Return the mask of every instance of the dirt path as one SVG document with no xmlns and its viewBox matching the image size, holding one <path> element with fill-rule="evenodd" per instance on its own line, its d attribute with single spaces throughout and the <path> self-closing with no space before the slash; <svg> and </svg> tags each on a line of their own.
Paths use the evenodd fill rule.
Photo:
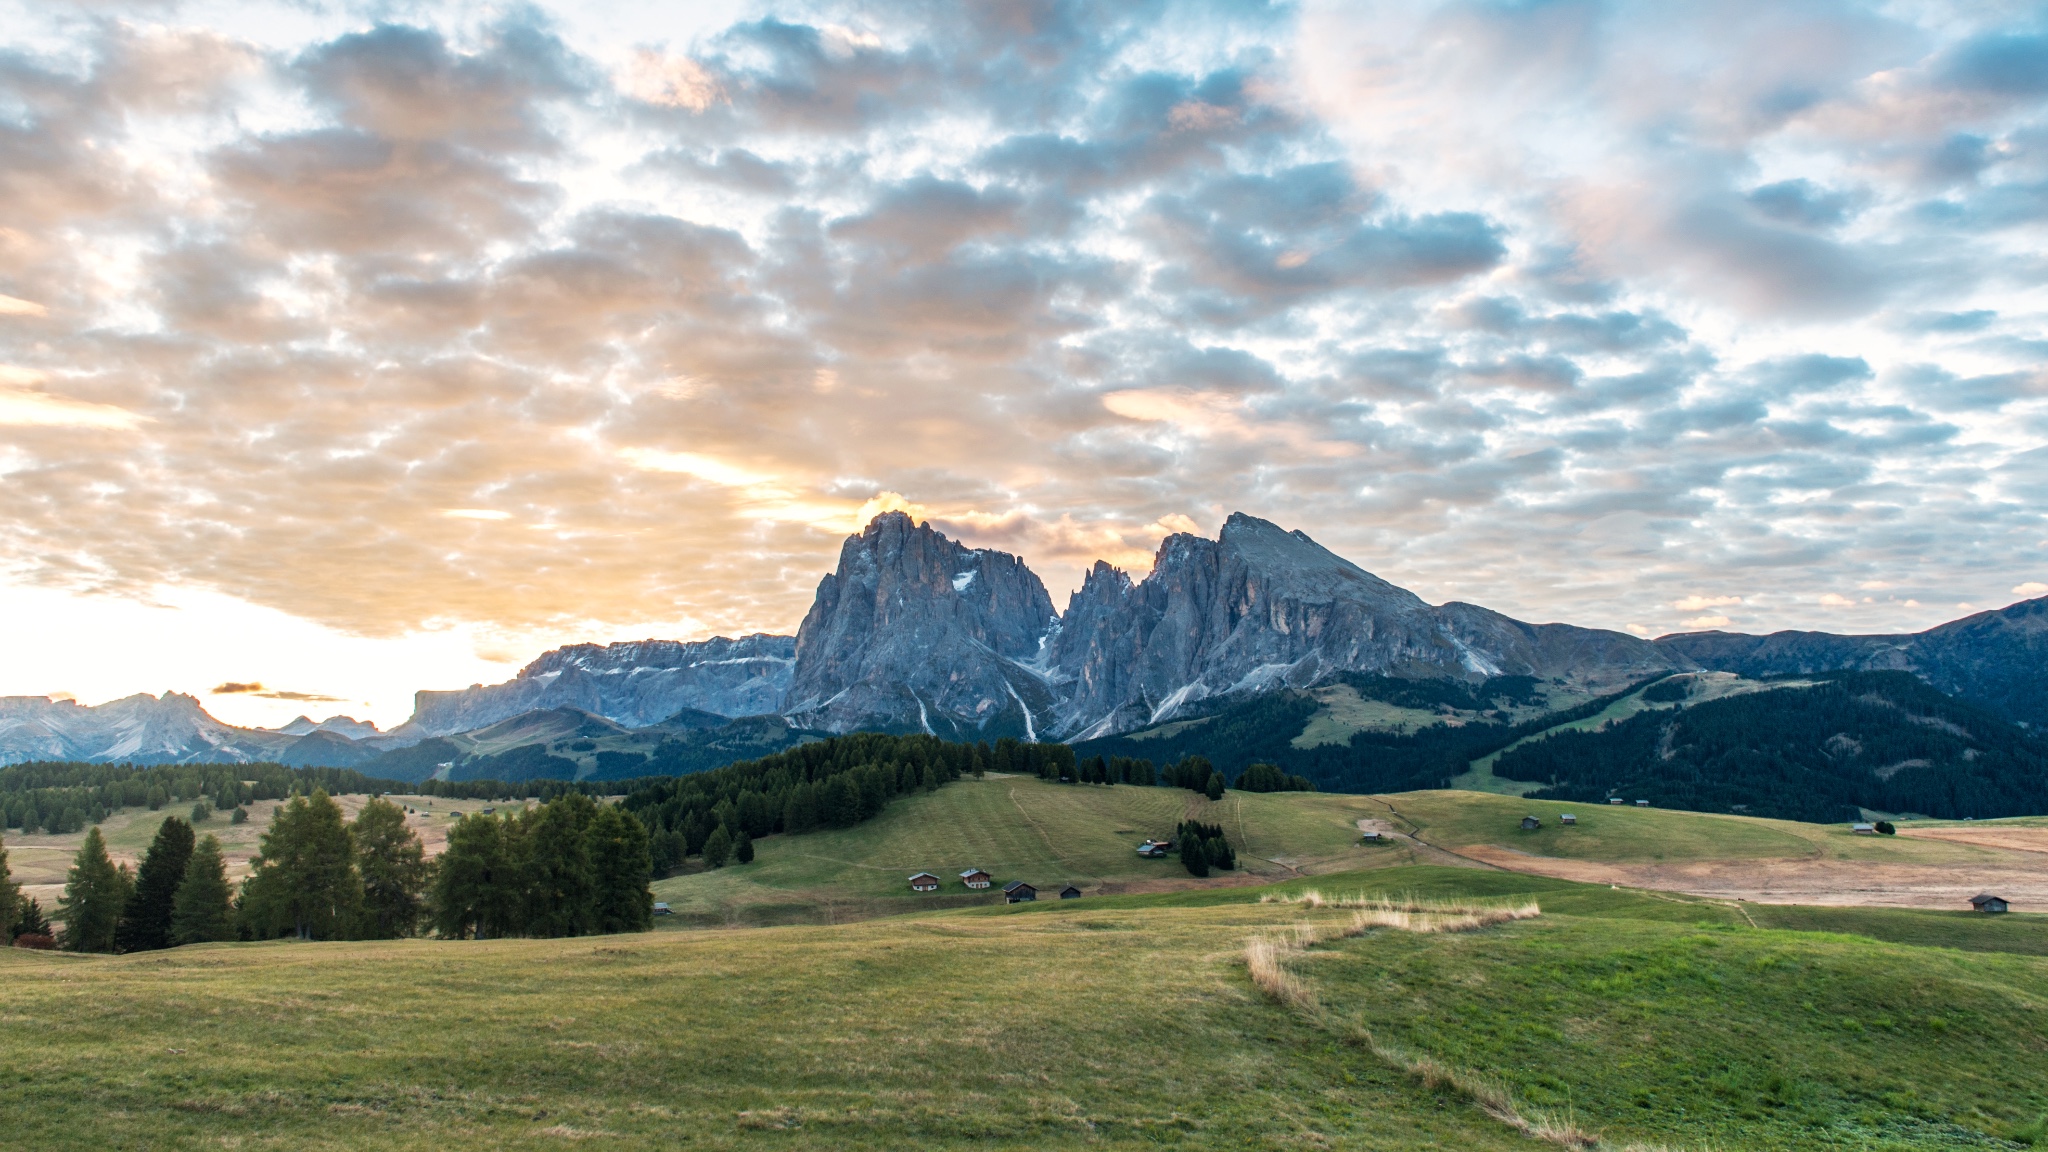
<svg viewBox="0 0 2048 1152">
<path fill-rule="evenodd" d="M 2048 870 L 2009 865 L 1973 866 L 1910 865 L 1805 858 L 1671 863 L 1603 862 L 1541 857 L 1490 844 L 1463 847 L 1462 854 L 1503 869 L 1568 880 L 1674 892 L 1755 903 L 1968 910 L 1968 898 L 1983 891 L 1997 892 L 2025 909 L 2048 908 Z"/>
<path fill-rule="evenodd" d="M 1384 805 L 1394 819 L 1359 818 L 1357 826 L 1361 832 L 1379 832 L 1384 836 L 1406 846 L 1414 856 L 1417 862 L 1464 868 L 1490 869 L 1496 866 L 1427 843 L 1416 833 L 1401 830 L 1394 822 L 1408 823 L 1390 803 L 1378 797 L 1369 797 L 1373 801 Z"/>
<path fill-rule="evenodd" d="M 2034 827 L 1997 827 L 1942 826 L 1942 827 L 1901 829 L 1899 835 L 1910 838 L 1941 841 L 2007 850 L 2048 854 L 2048 828 Z"/>
</svg>

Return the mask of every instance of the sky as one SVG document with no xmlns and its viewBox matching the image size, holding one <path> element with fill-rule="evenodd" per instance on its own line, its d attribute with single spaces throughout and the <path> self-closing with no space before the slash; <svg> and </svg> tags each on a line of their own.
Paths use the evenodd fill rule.
<svg viewBox="0 0 2048 1152">
<path fill-rule="evenodd" d="M 2048 590 L 2048 8 L 2015 3 L 1167 2 L 555 4 L 0 0 L 0 696 L 188 691 L 231 723 L 278 724 L 301 712 L 403 721 L 415 690 L 501 680 L 544 649 L 573 641 L 793 631 L 845 535 L 881 509 L 905 509 L 966 542 L 1023 555 L 1061 604 L 1096 558 L 1142 574 L 1165 534 L 1215 531 L 1233 510 L 1278 521 L 1427 598 L 1651 636 L 1700 628 L 1909 631 Z"/>
</svg>

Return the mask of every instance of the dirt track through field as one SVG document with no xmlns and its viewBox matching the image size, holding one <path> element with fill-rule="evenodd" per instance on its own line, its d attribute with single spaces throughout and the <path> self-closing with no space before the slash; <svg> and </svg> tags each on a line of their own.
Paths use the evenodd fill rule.
<svg viewBox="0 0 2048 1152">
<path fill-rule="evenodd" d="M 1899 834 L 1906 837 L 1966 844 L 2008 850 L 2048 854 L 2048 828 L 2019 826 L 1942 826 L 1944 827 L 1902 829 Z"/>
<path fill-rule="evenodd" d="M 2028 910 L 2048 907 L 2048 868 L 2030 868 L 2010 863 L 1982 866 L 1934 866 L 1817 859 L 1772 859 L 1667 863 L 1616 863 L 1540 857 L 1493 845 L 1469 845 L 1458 850 L 1459 855 L 1504 869 L 1574 881 L 1609 884 L 1760 903 L 1968 910 L 1970 897 L 1989 890 Z"/>
</svg>

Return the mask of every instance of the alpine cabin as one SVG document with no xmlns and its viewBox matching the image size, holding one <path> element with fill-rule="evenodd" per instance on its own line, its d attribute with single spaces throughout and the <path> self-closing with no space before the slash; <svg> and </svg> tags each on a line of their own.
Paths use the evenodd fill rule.
<svg viewBox="0 0 2048 1152">
<path fill-rule="evenodd" d="M 913 891 L 920 892 L 934 892 L 939 890 L 941 883 L 940 877 L 928 872 L 921 872 L 909 877 L 909 884 Z"/>
<path fill-rule="evenodd" d="M 992 878 L 990 874 L 983 870 L 976 868 L 971 868 L 960 873 L 960 878 L 965 886 L 970 889 L 985 889 L 991 886 Z"/>
</svg>

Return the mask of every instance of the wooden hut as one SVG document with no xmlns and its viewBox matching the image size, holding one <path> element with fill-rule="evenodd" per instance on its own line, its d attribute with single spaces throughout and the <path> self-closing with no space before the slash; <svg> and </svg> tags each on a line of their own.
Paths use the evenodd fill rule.
<svg viewBox="0 0 2048 1152">
<path fill-rule="evenodd" d="M 1007 903 L 1032 902 L 1036 900 L 1037 891 L 1034 886 L 1022 881 L 1013 881 L 1004 886 L 1003 890 Z"/>
<path fill-rule="evenodd" d="M 1520 822 L 1520 827 L 1525 831 L 1532 831 L 1541 828 L 1541 820 L 1532 815 L 1525 815 Z"/>
<path fill-rule="evenodd" d="M 1062 887 L 1059 893 L 1059 898 L 1063 900 L 1077 899 L 1083 895 L 1082 890 L 1073 884 L 1069 883 Z"/>
<path fill-rule="evenodd" d="M 985 889 L 991 886 L 992 878 L 990 874 L 983 870 L 976 868 L 971 868 L 960 873 L 960 878 L 965 886 L 970 889 Z"/>
<path fill-rule="evenodd" d="M 1575 825 L 1577 821 L 1576 815 L 1572 813 L 1563 813 L 1560 817 L 1560 823 L 1564 825 Z"/>
<path fill-rule="evenodd" d="M 1971 898 L 1970 902 L 1977 911 L 1988 913 L 2003 913 L 2009 911 L 2009 902 L 2004 898 L 1988 893 L 1984 893 Z"/>
<path fill-rule="evenodd" d="M 920 892 L 934 892 L 939 890 L 942 880 L 937 876 L 928 872 L 920 872 L 909 877 L 909 884 L 913 891 Z"/>
</svg>

